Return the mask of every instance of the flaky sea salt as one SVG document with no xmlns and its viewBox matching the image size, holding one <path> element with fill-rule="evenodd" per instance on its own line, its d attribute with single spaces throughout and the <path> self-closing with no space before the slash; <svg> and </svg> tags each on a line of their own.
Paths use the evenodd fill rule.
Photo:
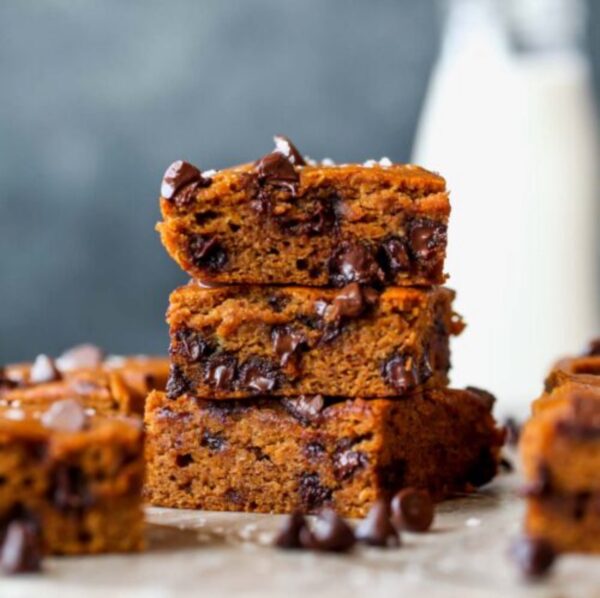
<svg viewBox="0 0 600 598">
<path fill-rule="evenodd" d="M 387 157 L 382 157 L 379 161 L 379 165 L 383 167 L 388 167 L 392 166 L 392 164 L 391 160 Z"/>
<path fill-rule="evenodd" d="M 321 160 L 321 165 L 324 166 L 335 166 L 335 162 L 330 158 L 326 157 Z"/>
<path fill-rule="evenodd" d="M 216 174 L 217 174 L 217 170 L 213 169 L 210 169 L 202 172 L 202 177 L 205 178 L 210 178 Z"/>
</svg>

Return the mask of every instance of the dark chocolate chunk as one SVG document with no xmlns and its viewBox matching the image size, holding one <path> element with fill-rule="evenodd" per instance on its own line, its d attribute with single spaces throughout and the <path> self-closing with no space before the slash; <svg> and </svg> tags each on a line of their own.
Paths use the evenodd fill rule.
<svg viewBox="0 0 600 598">
<path fill-rule="evenodd" d="M 405 488 L 397 493 L 391 501 L 392 521 L 398 528 L 416 532 L 422 532 L 426 531 L 430 528 L 434 518 L 434 504 L 428 492 L 424 490 L 420 490 L 413 488 Z"/>
<path fill-rule="evenodd" d="M 180 367 L 174 364 L 171 364 L 168 378 L 166 386 L 166 394 L 169 399 L 174 399 L 182 395 L 191 390 L 191 385 L 189 381 L 183 373 Z"/>
<path fill-rule="evenodd" d="M 312 423 L 318 423 L 321 417 L 321 413 L 324 407 L 325 403 L 324 399 L 322 395 L 302 395 L 296 398 L 283 398 L 281 401 L 285 409 L 295 418 L 305 425 Z"/>
<path fill-rule="evenodd" d="M 40 531 L 38 526 L 34 521 L 19 519 L 15 519 L 9 523 L 6 529 L 0 553 L 0 564 L 3 571 L 7 574 L 16 574 L 37 572 L 41 570 L 42 555 Z"/>
<path fill-rule="evenodd" d="M 49 492 L 52 503 L 58 508 L 64 510 L 78 510 L 91 506 L 94 501 L 92 497 L 87 479 L 82 469 L 75 465 L 69 465 L 65 464 L 57 467 L 53 474 Z"/>
<path fill-rule="evenodd" d="M 307 340 L 305 336 L 302 332 L 295 330 L 289 325 L 274 327 L 271 334 L 273 345 L 273 350 L 280 360 L 280 366 L 285 367 L 293 358 L 297 358 L 299 352 L 305 345 Z"/>
<path fill-rule="evenodd" d="M 394 355 L 384 363 L 383 372 L 384 380 L 400 394 L 404 394 L 418 386 L 421 382 L 419 371 L 413 358 L 402 355 Z"/>
<path fill-rule="evenodd" d="M 504 427 L 506 434 L 506 439 L 505 443 L 510 446 L 515 446 L 518 444 L 520 435 L 521 428 L 520 424 L 516 419 L 512 417 L 507 417 L 504 422 Z"/>
<path fill-rule="evenodd" d="M 405 240 L 397 237 L 391 237 L 382 242 L 377 253 L 377 259 L 387 276 L 388 280 L 392 279 L 398 274 L 402 272 L 409 272 L 411 263 L 409 253 L 407 249 Z"/>
<path fill-rule="evenodd" d="M 548 574 L 556 558 L 556 553 L 551 543 L 545 539 L 541 538 L 522 536 L 514 541 L 510 548 L 510 554 L 513 560 L 522 573 L 527 577 L 538 578 Z"/>
<path fill-rule="evenodd" d="M 97 346 L 90 344 L 80 344 L 64 352 L 56 361 L 56 367 L 62 371 L 67 371 L 82 368 L 92 368 L 100 366 L 104 359 L 104 352 Z"/>
<path fill-rule="evenodd" d="M 252 357 L 241 366 L 239 374 L 239 384 L 241 388 L 259 394 L 269 393 L 277 387 L 279 380 L 279 375 L 275 366 L 267 360 L 257 357 Z"/>
<path fill-rule="evenodd" d="M 367 456 L 362 452 L 342 448 L 336 450 L 333 456 L 333 462 L 334 474 L 338 480 L 345 480 L 350 478 L 360 469 L 367 465 L 368 461 Z"/>
<path fill-rule="evenodd" d="M 304 454 L 309 460 L 314 461 L 320 458 L 327 453 L 323 444 L 317 441 L 310 441 L 305 447 L 303 451 Z"/>
<path fill-rule="evenodd" d="M 237 361 L 234 356 L 226 353 L 217 353 L 210 357 L 206 363 L 205 374 L 205 381 L 214 389 L 223 391 L 232 389 L 235 382 L 237 370 Z"/>
<path fill-rule="evenodd" d="M 418 220 L 412 223 L 408 236 L 409 242 L 409 247 L 412 257 L 423 270 L 427 271 L 435 269 L 443 258 L 444 254 L 447 237 L 447 227 L 445 224 L 428 220 Z"/>
<path fill-rule="evenodd" d="M 307 511 L 313 511 L 331 500 L 332 490 L 322 485 L 318 473 L 305 473 L 301 474 L 298 488 L 302 503 Z"/>
<path fill-rule="evenodd" d="M 400 546 L 400 537 L 398 532 L 391 521 L 391 512 L 388 500 L 380 499 L 374 503 L 366 517 L 356 528 L 355 534 L 358 541 L 369 545 L 381 547 L 396 547 Z"/>
<path fill-rule="evenodd" d="M 467 386 L 466 390 L 479 398 L 488 411 L 491 411 L 496 401 L 495 396 L 491 393 L 485 390 L 472 386 Z"/>
<path fill-rule="evenodd" d="M 334 199 L 320 199 L 311 202 L 305 201 L 302 209 L 294 212 L 287 212 L 281 215 L 273 214 L 273 220 L 281 230 L 285 231 L 289 234 L 297 236 L 302 235 L 306 235 L 310 236 L 323 234 L 332 230 L 335 226 L 337 222 L 333 205 Z"/>
<path fill-rule="evenodd" d="M 306 163 L 302 155 L 288 137 L 281 135 L 274 135 L 275 151 L 278 152 L 285 156 L 294 166 L 304 166 Z"/>
<path fill-rule="evenodd" d="M 194 183 L 198 186 L 205 186 L 210 184 L 210 179 L 203 178 L 201 171 L 193 165 L 181 160 L 172 163 L 166 171 L 163 177 L 161 185 L 161 196 L 168 200 L 172 200 L 178 193 L 182 189 Z"/>
<path fill-rule="evenodd" d="M 87 418 L 82 403 L 76 399 L 69 398 L 52 403 L 50 407 L 42 414 L 40 419 L 43 425 L 47 428 L 62 432 L 78 432 L 85 428 L 87 422 Z"/>
<path fill-rule="evenodd" d="M 356 540 L 352 527 L 332 509 L 326 508 L 320 512 L 312 528 L 305 527 L 300 530 L 300 540 L 303 547 L 315 550 L 333 552 L 345 552 L 350 550 L 354 547 Z"/>
<path fill-rule="evenodd" d="M 275 546 L 285 549 L 299 549 L 303 547 L 300 540 L 300 536 L 302 529 L 306 528 L 307 524 L 306 520 L 302 514 L 298 512 L 294 512 L 285 518 L 281 527 L 274 541 Z"/>
<path fill-rule="evenodd" d="M 201 442 L 201 446 L 207 447 L 211 450 L 216 451 L 221 451 L 225 449 L 227 442 L 225 438 L 222 434 L 210 432 L 209 430 L 204 430 L 202 434 Z"/>
<path fill-rule="evenodd" d="M 45 354 L 39 354 L 36 358 L 31 368 L 29 378 L 29 382 L 33 384 L 45 383 L 55 381 L 60 379 L 61 375 L 54 362 L 55 361 Z"/>
<path fill-rule="evenodd" d="M 182 328 L 175 333 L 175 338 L 178 343 L 176 350 L 192 362 L 196 362 L 206 357 L 211 354 L 213 350 L 209 342 L 196 330 L 188 328 Z"/>
<path fill-rule="evenodd" d="M 188 250 L 190 259 L 194 266 L 214 272 L 222 271 L 228 260 L 227 253 L 222 244 L 213 236 L 196 234 L 190 235 L 188 243 Z"/>
<path fill-rule="evenodd" d="M 381 284 L 384 280 L 385 276 L 375 258 L 373 250 L 366 244 L 359 242 L 352 242 L 346 241 L 341 243 L 331 256 L 328 263 L 330 283 L 335 286 L 342 286 L 354 282 L 361 284 L 372 285 Z"/>
<path fill-rule="evenodd" d="M 277 151 L 275 151 L 262 157 L 255 165 L 258 181 L 260 186 L 269 185 L 285 189 L 295 196 L 300 178 L 289 158 Z"/>
<path fill-rule="evenodd" d="M 327 316 L 333 319 L 337 320 L 341 318 L 355 318 L 362 314 L 366 306 L 367 301 L 359 284 L 354 282 L 345 286 L 337 293 L 332 302 L 331 309 L 327 311 Z M 368 294 L 368 298 L 374 295 Z"/>
<path fill-rule="evenodd" d="M 468 470 L 466 478 L 467 482 L 476 487 L 482 486 L 491 480 L 496 474 L 498 466 L 498 462 L 497 458 L 492 452 L 489 447 L 481 449 L 477 458 L 471 465 Z"/>
</svg>

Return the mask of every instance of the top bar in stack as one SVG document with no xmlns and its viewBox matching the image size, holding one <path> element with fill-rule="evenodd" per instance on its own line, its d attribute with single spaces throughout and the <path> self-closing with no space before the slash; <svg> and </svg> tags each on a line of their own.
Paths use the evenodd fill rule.
<svg viewBox="0 0 600 598">
<path fill-rule="evenodd" d="M 276 149 L 255 163 L 222 170 L 202 172 L 191 164 L 180 161 L 173 163 L 166 172 L 161 186 L 161 209 L 164 220 L 157 227 L 169 253 L 192 278 L 218 283 L 341 286 L 354 282 L 376 286 L 388 285 L 405 286 L 441 284 L 445 281 L 444 264 L 450 207 L 444 178 L 415 166 L 391 164 L 387 159 L 362 165 L 336 165 L 307 163 L 286 137 L 275 137 Z"/>
</svg>

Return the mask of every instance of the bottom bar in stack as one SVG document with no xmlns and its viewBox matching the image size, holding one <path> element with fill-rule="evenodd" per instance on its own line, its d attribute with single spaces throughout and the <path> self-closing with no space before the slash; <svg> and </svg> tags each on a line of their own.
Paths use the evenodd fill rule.
<svg viewBox="0 0 600 598">
<path fill-rule="evenodd" d="M 484 391 L 435 389 L 404 398 L 386 399 L 327 399 L 319 395 L 294 399 L 202 400 L 185 395 L 170 400 L 162 392 L 152 392 L 146 404 L 146 494 L 152 504 L 158 506 L 215 510 L 285 513 L 299 510 L 308 514 L 328 505 L 344 516 L 363 517 L 375 500 L 409 486 L 427 489 L 438 499 L 470 490 L 487 482 L 495 475 L 503 434 L 496 426 L 491 413 L 493 398 Z"/>
</svg>

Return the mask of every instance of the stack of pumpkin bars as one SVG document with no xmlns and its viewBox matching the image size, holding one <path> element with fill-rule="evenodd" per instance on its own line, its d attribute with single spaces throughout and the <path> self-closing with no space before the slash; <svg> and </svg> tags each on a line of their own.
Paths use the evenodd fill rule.
<svg viewBox="0 0 600 598">
<path fill-rule="evenodd" d="M 495 474 L 502 437 L 491 415 L 493 397 L 483 390 L 448 390 L 449 339 L 464 327 L 452 307 L 455 292 L 443 287 L 449 204 L 444 178 L 414 166 L 392 164 L 386 159 L 355 165 L 318 164 L 303 157 L 286 137 L 275 137 L 276 150 L 254 163 L 219 171 L 201 171 L 187 162 L 174 162 L 164 175 L 160 200 L 163 220 L 158 226 L 166 250 L 193 279 L 171 294 L 169 309 L 171 371 L 166 393 L 154 391 L 146 402 L 147 497 L 153 505 L 214 510 L 312 513 L 328 505 L 344 516 L 363 517 L 375 501 L 408 486 L 426 489 L 437 499 L 468 491 L 489 481 Z"/>
</svg>

